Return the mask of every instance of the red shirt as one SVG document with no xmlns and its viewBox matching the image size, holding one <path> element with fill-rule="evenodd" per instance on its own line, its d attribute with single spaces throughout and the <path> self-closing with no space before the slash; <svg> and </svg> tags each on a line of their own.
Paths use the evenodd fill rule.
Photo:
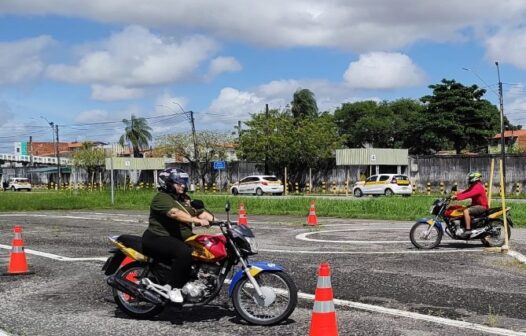
<svg viewBox="0 0 526 336">
<path fill-rule="evenodd" d="M 488 207 L 488 202 L 486 194 L 484 187 L 480 181 L 473 184 L 467 189 L 463 191 L 456 194 L 456 200 L 472 199 L 472 202 L 471 206 L 480 205 L 487 209 Z"/>
</svg>

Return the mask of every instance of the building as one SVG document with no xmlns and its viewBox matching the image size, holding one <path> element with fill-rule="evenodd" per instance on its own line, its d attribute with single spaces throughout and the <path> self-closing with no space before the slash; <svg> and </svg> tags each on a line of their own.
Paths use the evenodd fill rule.
<svg viewBox="0 0 526 336">
<path fill-rule="evenodd" d="M 526 130 L 509 130 L 504 132 L 505 148 L 505 153 L 526 153 Z M 490 142 L 488 146 L 488 153 L 492 154 L 496 154 L 501 153 L 501 133 L 497 133 L 494 137 L 490 139 Z"/>
</svg>

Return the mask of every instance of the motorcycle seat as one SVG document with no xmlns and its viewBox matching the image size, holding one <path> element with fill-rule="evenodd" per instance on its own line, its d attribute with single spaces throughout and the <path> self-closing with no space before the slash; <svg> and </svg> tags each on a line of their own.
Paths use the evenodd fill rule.
<svg viewBox="0 0 526 336">
<path fill-rule="evenodd" d="M 142 242 L 142 238 L 141 236 L 125 234 L 118 237 L 117 240 L 123 244 L 127 247 L 129 247 L 141 253 L 143 253 Z"/>
</svg>

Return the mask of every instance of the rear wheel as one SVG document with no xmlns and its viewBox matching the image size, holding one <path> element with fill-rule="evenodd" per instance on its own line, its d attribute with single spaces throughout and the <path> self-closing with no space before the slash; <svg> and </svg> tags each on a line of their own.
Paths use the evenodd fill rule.
<svg viewBox="0 0 526 336">
<path fill-rule="evenodd" d="M 410 233 L 410 240 L 414 246 L 420 249 L 430 249 L 434 248 L 439 245 L 443 235 L 443 231 L 436 226 L 441 224 L 436 224 L 432 226 L 427 223 L 417 222 L 412 226 Z"/>
<path fill-rule="evenodd" d="M 485 247 L 500 247 L 504 245 L 505 241 L 505 232 L 503 220 L 499 219 L 495 219 L 490 222 L 492 228 L 487 235 L 482 238 L 481 237 L 481 241 Z M 508 224 L 508 240 L 511 235 L 511 228 Z"/>
<path fill-rule="evenodd" d="M 258 196 L 262 196 L 264 193 L 262 189 L 261 188 L 257 188 L 256 191 L 256 195 Z"/>
<path fill-rule="evenodd" d="M 361 189 L 358 188 L 354 190 L 353 193 L 355 197 L 359 197 L 358 198 L 363 196 L 363 191 L 362 193 Z"/>
<path fill-rule="evenodd" d="M 387 188 L 384 193 L 385 196 L 390 196 L 394 195 L 394 192 L 389 188 Z"/>
<path fill-rule="evenodd" d="M 159 314 L 164 308 L 162 305 L 157 305 L 136 299 L 128 294 L 120 291 L 112 287 L 115 302 L 123 312 L 132 317 L 140 319 L 145 319 L 153 317 Z M 144 266 L 138 262 L 133 262 L 120 268 L 116 274 L 116 277 L 122 278 L 134 283 L 139 283 L 138 277 L 144 272 Z"/>
<path fill-rule="evenodd" d="M 251 282 L 246 276 L 237 283 L 233 291 L 232 300 L 236 311 L 240 317 L 250 323 L 258 325 L 273 325 L 287 319 L 294 310 L 297 304 L 297 289 L 295 283 L 289 275 L 281 271 L 273 272 L 262 272 L 256 275 L 255 279 L 259 285 L 265 297 L 263 300 L 259 298 Z"/>
</svg>

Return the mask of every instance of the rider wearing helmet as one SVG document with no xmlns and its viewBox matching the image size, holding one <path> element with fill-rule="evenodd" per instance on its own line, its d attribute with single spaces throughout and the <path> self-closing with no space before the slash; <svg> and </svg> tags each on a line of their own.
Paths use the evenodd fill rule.
<svg viewBox="0 0 526 336">
<path fill-rule="evenodd" d="M 471 217 L 481 215 L 488 207 L 488 201 L 484 187 L 481 180 L 483 176 L 478 172 L 473 172 L 468 175 L 468 181 L 469 187 L 465 190 L 458 193 L 451 198 L 454 199 L 461 200 L 468 199 L 472 200 L 471 206 L 467 207 L 463 212 L 465 221 L 465 231 L 459 233 L 461 237 L 469 237 L 471 234 Z"/>
<path fill-rule="evenodd" d="M 203 209 L 197 209 L 192 206 L 190 197 L 186 193 L 189 180 L 188 174 L 177 168 L 170 168 L 162 171 L 158 176 L 159 191 L 154 197 L 150 205 L 149 225 L 143 236 L 143 249 L 146 254 L 162 259 L 172 261 L 172 269 L 168 283 L 171 287 L 170 298 L 172 302 L 182 302 L 183 300 L 180 290 L 188 280 L 192 261 L 192 249 L 183 242 L 193 234 L 192 225 L 209 227 L 209 223 L 214 217 Z"/>
</svg>

